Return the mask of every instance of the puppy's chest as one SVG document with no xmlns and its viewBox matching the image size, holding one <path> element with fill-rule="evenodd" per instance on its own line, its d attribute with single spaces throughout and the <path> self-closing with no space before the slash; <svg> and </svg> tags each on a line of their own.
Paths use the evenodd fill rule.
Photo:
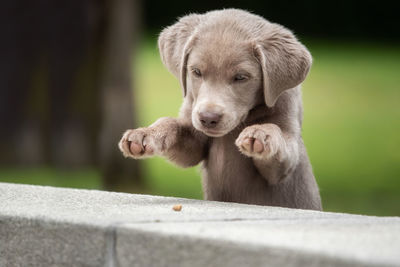
<svg viewBox="0 0 400 267">
<path fill-rule="evenodd" d="M 213 190 L 221 190 L 227 193 L 235 191 L 234 184 L 239 184 L 249 178 L 249 174 L 253 173 L 254 165 L 251 159 L 246 157 L 240 153 L 238 149 L 234 143 L 237 137 L 236 135 L 231 135 L 218 138 L 214 138 L 210 146 L 206 167 L 207 174 L 207 184 L 213 188 Z"/>
</svg>

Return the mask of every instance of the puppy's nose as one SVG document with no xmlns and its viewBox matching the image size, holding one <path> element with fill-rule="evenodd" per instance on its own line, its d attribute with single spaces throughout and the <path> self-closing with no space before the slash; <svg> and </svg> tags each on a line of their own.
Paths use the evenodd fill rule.
<svg viewBox="0 0 400 267">
<path fill-rule="evenodd" d="M 209 128 L 215 128 L 220 120 L 222 116 L 222 114 L 211 112 L 201 112 L 200 111 L 199 116 L 200 121 L 204 127 Z"/>
</svg>

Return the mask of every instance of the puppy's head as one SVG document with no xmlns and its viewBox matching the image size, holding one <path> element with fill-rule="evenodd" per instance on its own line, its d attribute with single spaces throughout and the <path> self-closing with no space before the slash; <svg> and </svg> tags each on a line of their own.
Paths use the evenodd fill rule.
<svg viewBox="0 0 400 267">
<path fill-rule="evenodd" d="M 228 133 L 238 126 L 247 116 L 248 112 L 256 105 L 264 101 L 268 107 L 273 107 L 281 93 L 298 85 L 305 79 L 311 65 L 311 56 L 305 47 L 299 43 L 290 31 L 279 25 L 271 23 L 260 17 L 241 10 L 230 9 L 228 10 L 214 11 L 201 15 L 196 14 L 183 17 L 175 24 L 165 29 L 161 34 L 159 40 L 159 47 L 162 60 L 169 70 L 180 79 L 184 96 L 190 98 L 192 106 L 192 122 L 194 127 L 210 136 L 222 136 Z"/>
</svg>

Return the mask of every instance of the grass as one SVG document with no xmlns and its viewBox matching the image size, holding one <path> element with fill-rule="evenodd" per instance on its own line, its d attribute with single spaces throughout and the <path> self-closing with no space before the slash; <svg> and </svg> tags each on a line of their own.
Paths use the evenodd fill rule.
<svg viewBox="0 0 400 267">
<path fill-rule="evenodd" d="M 27 184 L 36 185 L 45 185 L 59 187 L 70 187 L 84 189 L 101 189 L 102 185 L 100 177 L 100 172 L 97 170 L 92 168 L 73 170 L 63 170 L 47 167 L 22 168 L 18 169 L 12 168 L 3 168 L 0 169 L 0 181 L 2 182 Z"/>
<path fill-rule="evenodd" d="M 304 41 L 314 57 L 313 67 L 303 86 L 304 116 L 303 135 L 320 189 L 325 210 L 376 215 L 400 215 L 400 74 L 400 47 L 387 45 L 356 42 L 324 42 L 317 40 Z M 136 111 L 141 111 L 137 114 L 141 126 L 148 125 L 160 117 L 177 115 L 182 99 L 181 90 L 177 79 L 167 71 L 160 61 L 154 40 L 146 40 L 139 49 L 135 60 L 136 96 Z M 146 173 L 147 193 L 194 198 L 202 198 L 199 168 L 180 169 L 160 158 L 142 160 Z M 101 188 L 100 175 L 96 170 L 88 170 L 64 172 L 45 168 L 30 170 L 0 170 L 0 181 L 18 182 L 84 188 Z"/>
<path fill-rule="evenodd" d="M 322 194 L 324 207 L 328 210 L 379 215 L 400 215 L 400 156 L 398 152 L 400 148 L 400 77 L 398 73 L 400 66 L 400 51 L 399 47 L 376 45 L 355 44 L 345 45 L 338 43 L 325 44 L 311 43 L 310 47 L 315 59 L 313 69 L 303 87 L 305 109 L 304 138 Z"/>
</svg>

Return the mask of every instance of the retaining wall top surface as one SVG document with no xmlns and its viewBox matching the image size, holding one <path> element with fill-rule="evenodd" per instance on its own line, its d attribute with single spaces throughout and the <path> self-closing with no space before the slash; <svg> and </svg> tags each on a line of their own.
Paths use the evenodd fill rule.
<svg viewBox="0 0 400 267">
<path fill-rule="evenodd" d="M 330 266 L 343 265 L 356 266 L 374 265 L 400 266 L 400 217 L 376 217 L 238 204 L 155 196 L 114 193 L 91 190 L 83 190 L 0 183 L 0 266 L 22 265 L 28 261 L 35 265 L 114 266 L 187 266 L 219 266 L 223 263 L 233 266 L 286 266 L 302 266 L 319 265 Z M 181 204 L 183 209 L 178 212 L 172 210 L 172 205 Z"/>
<path fill-rule="evenodd" d="M 261 220 L 266 219 L 270 220 L 279 219 L 323 219 L 343 217 L 350 218 L 359 218 L 359 215 L 348 215 L 337 213 L 323 213 L 315 211 L 301 210 L 229 203 L 197 200 L 156 196 L 108 192 L 104 191 L 59 188 L 42 186 L 21 185 L 0 183 L 0 214 L 5 215 L 31 217 L 35 218 L 39 216 L 44 219 L 75 223 L 82 223 L 92 225 L 106 225 L 117 223 L 184 221 L 210 221 L 233 220 Z M 183 207 L 182 212 L 173 212 L 172 206 L 180 203 Z"/>
</svg>

